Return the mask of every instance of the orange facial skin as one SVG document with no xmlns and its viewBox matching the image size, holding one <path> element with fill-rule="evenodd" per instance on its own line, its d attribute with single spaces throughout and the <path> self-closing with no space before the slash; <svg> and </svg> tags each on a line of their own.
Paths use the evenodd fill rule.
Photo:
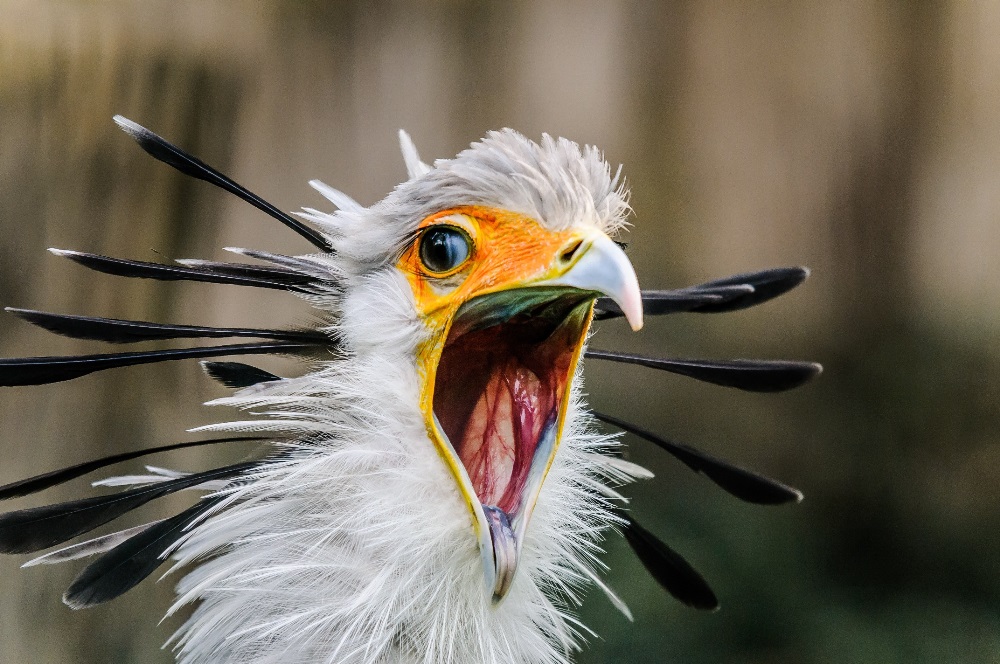
<svg viewBox="0 0 1000 664">
<path fill-rule="evenodd" d="M 544 228 L 532 217 L 504 210 L 478 206 L 467 206 L 442 211 L 424 219 L 419 226 L 419 233 L 437 224 L 456 226 L 466 231 L 474 244 L 467 261 L 450 273 L 440 274 L 429 273 L 422 265 L 417 242 L 412 244 L 402 255 L 396 266 L 407 275 L 414 293 L 418 312 L 431 327 L 436 327 L 445 319 L 450 319 L 460 305 L 472 297 L 501 290 L 556 274 L 559 268 L 553 259 L 579 242 L 579 235 L 574 231 L 555 232 Z M 449 288 L 443 282 L 461 279 L 462 283 L 456 288 Z"/>
</svg>

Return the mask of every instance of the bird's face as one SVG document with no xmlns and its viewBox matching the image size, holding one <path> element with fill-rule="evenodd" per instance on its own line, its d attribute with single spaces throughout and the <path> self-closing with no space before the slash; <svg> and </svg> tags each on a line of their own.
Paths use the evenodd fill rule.
<svg viewBox="0 0 1000 664">
<path fill-rule="evenodd" d="M 635 273 L 623 251 L 604 233 L 589 223 L 553 231 L 529 216 L 495 208 L 472 206 L 443 210 L 426 218 L 396 264 L 411 286 L 419 318 L 428 331 L 424 342 L 418 346 L 416 360 L 421 382 L 420 405 L 429 438 L 453 476 L 470 512 L 483 559 L 487 590 L 495 603 L 502 600 L 511 586 L 531 513 L 561 439 L 573 376 L 587 336 L 595 296 L 607 296 L 618 302 L 634 330 L 642 326 L 642 303 Z"/>
</svg>

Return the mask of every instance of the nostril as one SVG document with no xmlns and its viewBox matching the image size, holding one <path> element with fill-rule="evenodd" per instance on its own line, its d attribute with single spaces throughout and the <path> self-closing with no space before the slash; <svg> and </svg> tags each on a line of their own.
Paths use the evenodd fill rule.
<svg viewBox="0 0 1000 664">
<path fill-rule="evenodd" d="M 583 240 L 577 240 L 563 250 L 559 257 L 560 261 L 564 263 L 570 262 L 583 244 Z"/>
</svg>

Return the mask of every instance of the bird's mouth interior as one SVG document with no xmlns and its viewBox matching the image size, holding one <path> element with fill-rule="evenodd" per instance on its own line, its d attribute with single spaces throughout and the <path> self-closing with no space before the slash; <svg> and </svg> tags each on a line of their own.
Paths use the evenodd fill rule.
<svg viewBox="0 0 1000 664">
<path fill-rule="evenodd" d="M 465 470 L 477 497 L 487 514 L 487 521 L 498 521 L 515 533 L 521 531 L 554 452 L 568 399 L 567 391 L 588 325 L 592 297 L 570 290 L 521 289 L 480 296 L 465 304 L 455 317 L 438 364 L 432 405 L 439 424 Z"/>
</svg>

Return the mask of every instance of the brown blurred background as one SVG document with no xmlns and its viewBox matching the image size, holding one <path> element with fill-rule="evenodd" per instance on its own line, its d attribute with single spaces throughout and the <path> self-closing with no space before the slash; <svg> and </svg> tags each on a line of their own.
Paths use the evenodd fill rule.
<svg viewBox="0 0 1000 664">
<path fill-rule="evenodd" d="M 659 2 L 651 0 L 497 2 L 313 2 L 0 0 L 0 304 L 64 312 L 203 324 L 275 324 L 307 321 L 309 310 L 292 297 L 223 286 L 191 286 L 118 279 L 86 271 L 44 252 L 50 245 L 145 260 L 224 256 L 223 245 L 303 253 L 309 247 L 264 215 L 201 182 L 188 180 L 146 156 L 110 122 L 114 112 L 133 118 L 219 167 L 284 209 L 326 205 L 305 183 L 318 177 L 370 205 L 405 176 L 395 130 L 410 130 L 425 159 L 450 156 L 492 128 L 511 126 L 537 139 L 543 131 L 600 146 L 612 163 L 624 163 L 636 210 L 629 248 L 644 287 L 676 287 L 751 269 L 804 263 L 815 271 L 805 287 L 760 309 L 723 316 L 675 316 L 651 321 L 639 336 L 609 322 L 595 345 L 684 356 L 814 358 L 827 368 L 821 379 L 795 394 L 743 394 L 638 369 L 590 363 L 587 386 L 594 404 L 798 486 L 807 496 L 800 506 L 768 509 L 741 504 L 640 441 L 630 439 L 633 457 L 658 473 L 656 479 L 630 490 L 635 512 L 703 572 L 719 593 L 723 610 L 705 615 L 683 608 L 658 589 L 616 537 L 608 542 L 609 581 L 632 607 L 637 621 L 628 624 L 596 593 L 583 606 L 584 619 L 599 635 L 579 657 L 580 662 L 791 663 L 1000 662 L 1000 354 L 1000 5 L 988 2 Z M 185 429 L 229 415 L 197 404 L 223 393 L 188 362 L 109 372 L 60 385 L 0 391 L 0 483 L 103 454 L 186 439 Z M 74 614 L 58 600 L 81 564 L 19 570 L 22 557 L 0 559 L 0 662 L 169 662 L 169 652 L 158 650 L 179 620 L 158 624 L 176 580 L 148 581 L 113 604 Z M 102 346 L 51 337 L 6 315 L 0 324 L 2 356 L 101 352 Z M 195 470 L 225 455 L 216 450 L 152 458 L 151 463 Z M 10 508 L 88 494 L 82 480 Z M 186 501 L 181 497 L 148 506 L 133 519 L 161 516 Z"/>
</svg>

